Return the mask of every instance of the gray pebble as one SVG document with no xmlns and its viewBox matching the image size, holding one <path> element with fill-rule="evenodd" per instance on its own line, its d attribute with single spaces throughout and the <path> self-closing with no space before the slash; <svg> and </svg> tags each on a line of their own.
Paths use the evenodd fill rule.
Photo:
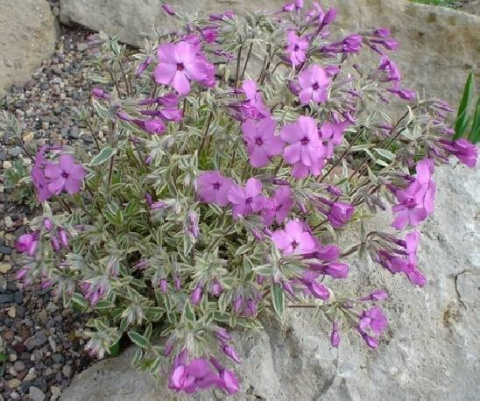
<svg viewBox="0 0 480 401">
<path fill-rule="evenodd" d="M 32 401 L 44 401 L 45 397 L 45 395 L 42 390 L 39 389 L 39 388 L 32 386 L 31 386 L 29 390 L 29 396 Z"/>
<path fill-rule="evenodd" d="M 12 303 L 14 298 L 13 299 L 13 294 L 7 293 L 5 294 L 0 294 L 0 304 L 7 303 Z"/>
<path fill-rule="evenodd" d="M 3 254 L 10 255 L 11 253 L 12 252 L 10 247 L 4 246 L 0 246 L 0 254 Z"/>
</svg>

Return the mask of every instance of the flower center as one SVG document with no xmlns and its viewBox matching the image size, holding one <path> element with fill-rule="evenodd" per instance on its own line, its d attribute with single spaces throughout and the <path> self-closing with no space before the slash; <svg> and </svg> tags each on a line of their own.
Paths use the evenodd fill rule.
<svg viewBox="0 0 480 401">
<path fill-rule="evenodd" d="M 183 63 L 177 63 L 177 70 L 179 71 L 183 71 L 185 68 Z"/>
<path fill-rule="evenodd" d="M 256 146 L 257 145 L 259 146 L 263 145 L 263 141 L 262 138 L 259 137 L 255 139 Z"/>
<path fill-rule="evenodd" d="M 313 84 L 312 89 L 315 91 L 319 89 L 319 85 L 317 82 Z"/>
<path fill-rule="evenodd" d="M 300 47 L 299 49 L 299 45 L 295 45 L 294 47 L 294 51 L 299 51 Z"/>
<path fill-rule="evenodd" d="M 308 145 L 310 141 L 308 137 L 304 137 L 303 139 L 302 137 L 301 144 L 304 145 Z"/>
<path fill-rule="evenodd" d="M 252 197 L 250 197 L 246 199 L 245 202 L 247 204 L 251 204 L 253 200 Z"/>
<path fill-rule="evenodd" d="M 220 189 L 221 185 L 219 182 L 217 182 L 213 184 L 213 188 L 216 190 Z"/>
<path fill-rule="evenodd" d="M 62 177 L 66 179 L 69 178 L 69 174 L 67 172 L 63 172 L 62 175 Z"/>
<path fill-rule="evenodd" d="M 297 243 L 294 239 L 291 243 L 291 245 L 294 250 L 299 246 L 298 241 Z"/>
</svg>

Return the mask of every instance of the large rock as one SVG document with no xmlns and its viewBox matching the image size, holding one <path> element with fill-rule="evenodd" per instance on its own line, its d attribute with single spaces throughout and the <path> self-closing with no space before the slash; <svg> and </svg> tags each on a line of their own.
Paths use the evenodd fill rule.
<svg viewBox="0 0 480 401">
<path fill-rule="evenodd" d="M 21 84 L 27 80 L 40 65 L 43 60 L 49 57 L 54 52 L 56 35 L 54 18 L 47 0 L 23 0 L 19 1 L 5 0 L 0 0 L 0 98 L 12 84 Z"/>
<path fill-rule="evenodd" d="M 373 288 L 387 288 L 392 296 L 386 307 L 391 324 L 378 350 L 368 350 L 355 332 L 342 333 L 342 343 L 338 351 L 331 348 L 328 339 L 330 326 L 322 317 L 316 317 L 311 310 L 290 310 L 283 326 L 271 317 L 265 316 L 265 332 L 258 334 L 246 331 L 236 333 L 236 344 L 245 362 L 237 369 L 241 380 L 241 392 L 235 399 L 276 401 L 305 400 L 393 400 L 475 401 L 480 393 L 480 337 L 477 332 L 480 325 L 480 200 L 480 169 L 469 170 L 462 166 L 454 167 L 446 166 L 437 169 L 436 178 L 438 192 L 435 215 L 422 226 L 422 240 L 419 265 L 430 281 L 424 289 L 418 289 L 409 284 L 405 277 L 392 275 L 381 268 L 363 263 L 353 263 L 349 280 L 334 283 L 344 291 L 363 294 Z M 140 373 L 129 367 L 133 348 L 120 357 L 100 362 L 77 376 L 62 396 L 65 401 L 95 400 L 99 401 L 160 400 L 178 399 L 167 391 L 164 383 L 157 384 L 146 374 Z M 369 229 L 387 229 L 392 218 L 382 214 L 369 222 Z M 343 234 L 341 240 L 346 246 L 358 243 L 357 232 L 353 230 Z M 202 394 L 198 399 L 215 399 L 212 393 Z"/>
<path fill-rule="evenodd" d="M 331 0 L 330 3 L 339 9 L 339 17 L 337 27 L 349 32 L 384 26 L 390 27 L 401 45 L 397 58 L 402 69 L 406 85 L 427 95 L 440 97 L 457 105 L 468 71 L 480 65 L 480 17 L 441 7 L 436 7 L 417 4 L 404 0 Z M 141 46 L 143 38 L 153 35 L 153 27 L 157 26 L 162 31 L 167 31 L 173 28 L 173 20 L 163 12 L 157 0 L 132 1 L 128 0 L 60 0 L 61 8 L 61 21 L 65 23 L 78 23 L 94 30 L 102 30 L 110 34 L 120 34 L 123 41 L 132 45 Z M 271 0 L 260 2 L 253 0 L 234 0 L 230 1 L 218 0 L 171 0 L 170 2 L 177 10 L 200 11 L 205 13 L 218 12 L 228 9 L 250 11 L 265 8 L 272 10 L 279 9 L 285 0 Z"/>
</svg>

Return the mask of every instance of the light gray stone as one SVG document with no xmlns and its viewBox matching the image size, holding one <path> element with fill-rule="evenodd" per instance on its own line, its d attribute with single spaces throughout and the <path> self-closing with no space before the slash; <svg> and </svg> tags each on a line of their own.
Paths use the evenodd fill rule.
<svg viewBox="0 0 480 401">
<path fill-rule="evenodd" d="M 18 1 L 0 0 L 0 98 L 12 84 L 22 84 L 28 80 L 44 59 L 48 58 L 54 52 L 56 35 L 54 18 L 47 0 L 24 0 Z"/>
<path fill-rule="evenodd" d="M 424 289 L 415 288 L 401 275 L 394 276 L 378 266 L 355 262 L 351 265 L 351 277 L 345 281 L 336 281 L 332 287 L 354 294 L 364 294 L 375 288 L 386 288 L 392 297 L 385 306 L 390 321 L 389 328 L 377 350 L 368 350 L 356 332 L 342 332 L 342 343 L 338 351 L 329 346 L 330 325 L 321 317 L 316 317 L 311 310 L 290 310 L 285 322 L 280 323 L 270 316 L 264 316 L 265 331 L 261 333 L 245 331 L 235 333 L 235 343 L 244 361 L 237 369 L 241 382 L 241 391 L 234 399 L 243 400 L 263 399 L 268 401 L 339 400 L 395 400 L 475 401 L 480 393 L 480 338 L 477 330 L 480 326 L 480 188 L 480 169 L 470 170 L 462 166 L 445 166 L 437 169 L 435 177 L 438 188 L 435 214 L 421 228 L 422 238 L 419 260 L 420 268 L 430 280 Z M 138 372 L 129 366 L 134 350 L 130 349 L 118 358 L 102 361 L 75 377 L 71 386 L 62 395 L 62 400 L 75 401 L 95 399 L 100 401 L 155 400 L 183 399 L 169 393 L 164 382 L 156 383 L 146 374 Z M 368 222 L 368 229 L 388 230 L 392 216 L 381 214 Z M 342 234 L 340 240 L 347 247 L 358 242 L 357 230 L 350 230 Z M 212 393 L 203 393 L 198 399 L 216 399 Z"/>
<path fill-rule="evenodd" d="M 331 4 L 339 10 L 339 16 L 335 26 L 337 31 L 353 32 L 376 27 L 390 27 L 394 36 L 400 41 L 400 48 L 396 57 L 402 70 L 406 86 L 428 95 L 440 97 L 456 105 L 461 95 L 461 91 L 469 71 L 480 66 L 480 17 L 451 9 L 418 4 L 405 0 L 332 0 L 321 4 Z M 121 34 L 122 41 L 135 46 L 142 46 L 143 38 L 153 36 L 153 27 L 157 26 L 162 33 L 173 29 L 173 19 L 164 13 L 157 0 L 132 1 L 128 0 L 61 0 L 61 21 L 65 23 L 77 23 L 97 31 L 102 30 L 110 34 Z M 263 2 L 252 0 L 233 0 L 229 1 L 217 0 L 173 0 L 169 2 L 178 10 L 200 11 L 207 13 L 224 11 L 228 9 L 247 11 L 263 9 L 275 10 L 281 7 L 285 0 L 270 0 Z"/>
</svg>

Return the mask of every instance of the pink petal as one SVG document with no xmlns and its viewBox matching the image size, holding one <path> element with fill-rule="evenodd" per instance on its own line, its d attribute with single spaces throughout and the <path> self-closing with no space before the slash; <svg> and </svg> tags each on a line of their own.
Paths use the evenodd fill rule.
<svg viewBox="0 0 480 401">
<path fill-rule="evenodd" d="M 190 91 L 190 83 L 184 71 L 177 71 L 174 78 L 172 82 L 172 86 L 175 88 L 180 95 L 185 95 L 189 93 Z"/>
<path fill-rule="evenodd" d="M 171 83 L 175 76 L 177 71 L 177 66 L 174 64 L 172 64 L 161 63 L 155 68 L 154 73 L 155 82 L 166 85 L 172 84 Z"/>
<path fill-rule="evenodd" d="M 71 195 L 72 195 L 79 192 L 81 185 L 81 181 L 79 180 L 68 178 L 70 179 L 65 180 L 65 182 L 64 186 L 66 191 Z"/>
<path fill-rule="evenodd" d="M 55 180 L 51 182 L 48 186 L 49 191 L 57 195 L 61 193 L 63 189 L 65 183 L 65 179 L 64 178 L 60 176 Z"/>
<path fill-rule="evenodd" d="M 75 165 L 70 171 L 69 173 L 70 177 L 75 179 L 77 180 L 81 180 L 85 177 L 87 172 L 86 172 L 85 168 L 81 165 Z"/>
<path fill-rule="evenodd" d="M 284 160 L 291 164 L 297 163 L 300 159 L 302 150 L 302 144 L 299 142 L 297 142 L 293 144 L 288 146 L 284 149 Z"/>
<path fill-rule="evenodd" d="M 260 194 L 262 190 L 262 185 L 261 181 L 257 179 L 252 177 L 246 182 L 245 189 L 245 194 L 249 197 L 254 197 Z"/>
<path fill-rule="evenodd" d="M 45 168 L 44 171 L 45 176 L 51 179 L 55 179 L 61 176 L 63 172 L 62 168 L 57 164 L 52 163 L 48 163 Z"/>
<path fill-rule="evenodd" d="M 176 65 L 177 63 L 174 58 L 175 52 L 175 45 L 171 43 L 166 43 L 159 46 L 157 52 L 157 56 L 160 63 L 166 63 L 174 65 L 176 69 Z"/>
</svg>

